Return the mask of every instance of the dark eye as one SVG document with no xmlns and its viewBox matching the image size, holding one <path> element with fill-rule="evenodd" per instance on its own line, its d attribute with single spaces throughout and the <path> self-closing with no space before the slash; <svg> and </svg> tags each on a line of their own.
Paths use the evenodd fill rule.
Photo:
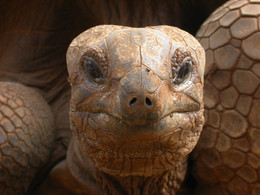
<svg viewBox="0 0 260 195">
<path fill-rule="evenodd" d="M 98 65 L 97 66 L 97 62 L 92 58 L 88 57 L 84 57 L 82 64 L 85 71 L 91 78 L 97 82 L 100 82 L 104 80 L 104 77 Z"/>
<path fill-rule="evenodd" d="M 182 79 L 182 80 L 186 78 L 189 73 L 190 73 L 191 67 L 192 62 L 189 60 L 187 61 L 186 61 L 182 67 L 180 69 L 177 76 L 178 79 Z"/>
<path fill-rule="evenodd" d="M 186 80 L 190 73 L 192 69 L 192 60 L 190 59 L 184 59 L 180 66 L 180 67 L 173 69 L 173 80 L 174 84 L 180 84 L 184 82 Z"/>
</svg>

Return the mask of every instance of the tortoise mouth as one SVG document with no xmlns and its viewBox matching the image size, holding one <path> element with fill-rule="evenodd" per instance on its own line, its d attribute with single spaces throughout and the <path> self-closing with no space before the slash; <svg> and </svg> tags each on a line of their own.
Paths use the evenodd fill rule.
<svg viewBox="0 0 260 195">
<path fill-rule="evenodd" d="M 81 114 L 83 118 L 88 117 L 88 122 L 83 124 L 89 126 L 89 128 L 96 129 L 101 129 L 105 131 L 109 131 L 116 136 L 117 135 L 124 136 L 143 132 L 151 134 L 159 134 L 158 136 L 165 134 L 163 133 L 171 132 L 175 130 L 180 129 L 182 125 L 180 125 L 181 123 L 186 124 L 188 121 L 185 119 L 180 119 L 184 116 L 189 116 L 189 119 L 201 112 L 200 110 L 196 111 L 190 111 L 186 112 L 174 111 L 167 114 L 163 116 L 157 120 L 148 124 L 142 125 L 132 125 L 120 118 L 110 113 L 106 112 L 89 112 L 73 110 L 71 108 L 70 113 L 77 113 Z M 82 130 L 84 131 L 85 127 L 83 125 Z M 175 122 L 174 126 L 172 122 Z M 177 117 L 177 122 L 176 120 Z"/>
<path fill-rule="evenodd" d="M 199 106 L 197 106 L 193 108 L 193 107 L 189 110 L 184 111 L 178 110 L 170 111 L 164 114 L 157 119 L 145 122 L 139 125 L 135 123 L 133 124 L 131 124 L 131 120 L 120 118 L 120 117 L 113 114 L 105 111 L 95 112 L 90 112 L 80 109 L 76 109 L 70 108 L 70 112 L 76 112 L 94 114 L 101 114 L 109 116 L 111 118 L 115 119 L 120 124 L 133 128 L 147 128 L 152 127 L 164 119 L 168 117 L 172 117 L 171 118 L 176 114 L 193 114 L 201 111 L 202 110 L 204 109 Z"/>
<path fill-rule="evenodd" d="M 122 119 L 111 114 L 106 112 L 85 112 L 74 110 L 70 111 L 71 120 L 73 121 L 73 115 L 78 115 L 82 123 L 74 123 L 77 128 L 77 133 L 84 134 L 83 138 L 84 137 L 88 138 L 88 132 L 92 131 L 94 130 L 96 135 L 98 131 L 105 134 L 113 135 L 115 140 L 117 137 L 119 140 L 123 138 L 129 140 L 125 142 L 134 142 L 139 140 L 144 141 L 149 141 L 155 139 L 157 139 L 165 134 L 177 131 L 181 131 L 189 128 L 189 136 L 199 136 L 200 132 L 201 131 L 197 131 L 197 126 L 202 126 L 204 121 L 203 115 L 202 117 L 203 110 L 201 110 L 190 112 L 172 112 L 162 117 L 156 121 L 152 123 L 144 125 L 130 125 Z M 179 139 L 182 140 L 183 138 Z M 73 132 L 73 126 L 72 129 Z"/>
</svg>

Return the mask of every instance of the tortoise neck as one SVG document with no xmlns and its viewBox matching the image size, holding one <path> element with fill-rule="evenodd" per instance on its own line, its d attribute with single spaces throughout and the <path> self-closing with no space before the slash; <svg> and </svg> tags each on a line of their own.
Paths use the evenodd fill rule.
<svg viewBox="0 0 260 195">
<path fill-rule="evenodd" d="M 82 192 L 89 191 L 89 187 L 97 189 L 98 193 L 94 193 L 97 194 L 137 194 L 174 194 L 180 187 L 185 175 L 187 166 L 187 160 L 185 159 L 176 167 L 170 170 L 164 172 L 160 174 L 149 177 L 139 176 L 127 176 L 125 177 L 113 175 L 108 174 L 96 168 L 92 162 L 82 153 L 80 148 L 77 143 L 73 138 L 68 150 L 67 157 L 67 166 L 70 172 L 74 178 L 81 184 L 79 187 L 82 188 Z"/>
</svg>

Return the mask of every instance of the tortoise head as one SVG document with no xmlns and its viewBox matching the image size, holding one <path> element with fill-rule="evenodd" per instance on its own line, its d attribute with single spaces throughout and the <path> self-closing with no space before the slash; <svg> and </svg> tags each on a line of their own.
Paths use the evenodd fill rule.
<svg viewBox="0 0 260 195">
<path fill-rule="evenodd" d="M 203 77 L 205 60 L 204 51 L 196 39 L 189 34 L 177 28 L 166 26 L 160 26 L 141 28 L 134 28 L 110 25 L 104 25 L 92 28 L 84 32 L 73 40 L 67 52 L 67 61 L 71 91 L 70 115 L 71 129 L 80 148 L 94 163 L 97 168 L 109 174 L 124 176 L 134 175 L 138 176 L 149 176 L 163 172 L 175 166 L 192 151 L 198 140 L 204 122 L 203 113 Z"/>
</svg>

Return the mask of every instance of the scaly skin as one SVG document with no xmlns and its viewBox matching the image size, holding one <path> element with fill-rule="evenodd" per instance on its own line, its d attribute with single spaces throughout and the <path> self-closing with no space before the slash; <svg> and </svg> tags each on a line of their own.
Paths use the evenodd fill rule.
<svg viewBox="0 0 260 195">
<path fill-rule="evenodd" d="M 260 68 L 260 51 L 259 47 L 260 41 L 259 25 L 260 5 L 260 1 L 242 1 L 232 0 L 223 5 L 208 18 L 197 33 L 197 37 L 203 46 L 206 52 L 207 61 L 205 75 L 205 86 L 204 95 L 206 123 L 202 135 L 194 153 L 193 157 L 195 161 L 195 165 L 193 170 L 195 177 L 200 184 L 197 189 L 197 194 L 251 194 L 255 195 L 260 194 L 260 119 L 259 115 L 260 107 Z"/>
<path fill-rule="evenodd" d="M 42 168 L 48 158 L 53 147 L 54 137 L 54 123 L 53 116 L 49 107 L 41 95 L 32 89 L 21 84 L 8 82 L 0 82 L 0 164 L 0 194 L 24 194 L 28 188 L 39 168 Z"/>
<path fill-rule="evenodd" d="M 94 183 L 99 191 L 106 194 L 175 194 L 179 188 L 184 178 L 186 170 L 186 158 L 197 143 L 203 123 L 203 102 L 202 98 L 204 63 L 204 51 L 197 41 L 189 34 L 177 28 L 166 26 L 159 26 L 143 28 L 136 28 L 108 25 L 103 25 L 92 28 L 84 32 L 74 39 L 67 52 L 67 60 L 70 84 L 72 88 L 70 106 L 70 113 L 71 129 L 74 136 L 72 144 L 68 151 L 66 164 L 60 165 L 52 172 L 48 182 L 57 188 L 62 188 L 77 194 L 91 192 L 90 183 Z M 178 69 L 183 66 L 188 58 L 192 66 L 185 80 L 175 83 L 172 68 L 178 75 Z M 96 80 L 91 74 L 94 68 L 88 69 L 85 64 L 90 59 L 98 66 L 104 77 L 102 82 Z M 75 189 L 74 182 L 69 183 L 64 181 L 73 181 L 81 184 Z M 51 193 L 49 190 L 43 193 Z"/>
</svg>

